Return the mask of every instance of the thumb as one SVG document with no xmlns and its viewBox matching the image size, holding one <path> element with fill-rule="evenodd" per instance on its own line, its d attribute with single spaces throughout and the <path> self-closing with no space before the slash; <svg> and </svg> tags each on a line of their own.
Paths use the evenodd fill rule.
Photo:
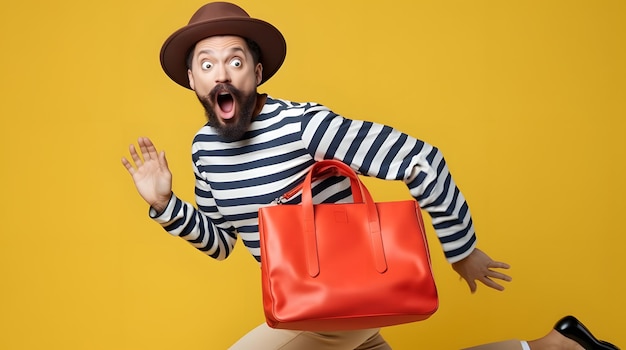
<svg viewBox="0 0 626 350">
<path fill-rule="evenodd" d="M 475 281 L 473 280 L 466 280 L 467 283 L 470 289 L 470 291 L 473 295 L 475 293 L 477 289 L 477 285 Z"/>
<path fill-rule="evenodd" d="M 163 165 L 168 168 L 168 163 L 165 155 L 165 151 L 161 151 L 159 154 L 159 162 Z"/>
</svg>

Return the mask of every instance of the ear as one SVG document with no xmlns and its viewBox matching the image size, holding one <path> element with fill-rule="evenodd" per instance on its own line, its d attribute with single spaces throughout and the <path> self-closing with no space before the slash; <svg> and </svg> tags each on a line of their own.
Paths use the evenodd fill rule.
<svg viewBox="0 0 626 350">
<path fill-rule="evenodd" d="M 261 63 L 258 63 L 255 68 L 256 85 L 258 86 L 261 82 L 262 78 L 263 67 Z"/>
<path fill-rule="evenodd" d="M 191 88 L 191 89 L 195 91 L 195 85 L 192 72 L 191 69 L 188 69 L 188 74 L 189 84 Z"/>
</svg>

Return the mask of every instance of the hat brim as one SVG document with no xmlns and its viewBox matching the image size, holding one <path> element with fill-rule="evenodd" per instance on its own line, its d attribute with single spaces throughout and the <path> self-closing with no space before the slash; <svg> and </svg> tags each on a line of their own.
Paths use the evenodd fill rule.
<svg viewBox="0 0 626 350">
<path fill-rule="evenodd" d="M 182 28 L 175 32 L 166 40 L 161 49 L 160 57 L 162 68 L 169 77 L 178 84 L 186 88 L 190 89 L 186 62 L 188 53 L 195 47 L 196 43 L 208 37 L 222 35 L 232 35 L 247 38 L 256 42 L 261 50 L 261 57 L 260 62 L 263 66 L 262 79 L 259 85 L 265 82 L 276 73 L 284 61 L 286 54 L 286 43 L 282 34 L 272 25 L 264 21 L 252 18 L 224 18 L 191 24 Z"/>
</svg>

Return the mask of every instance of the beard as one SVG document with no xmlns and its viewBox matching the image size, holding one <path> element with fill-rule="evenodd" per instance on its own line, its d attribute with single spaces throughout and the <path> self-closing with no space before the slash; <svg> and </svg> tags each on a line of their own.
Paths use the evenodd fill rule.
<svg viewBox="0 0 626 350">
<path fill-rule="evenodd" d="M 249 94 L 245 94 L 240 90 L 229 84 L 222 83 L 215 86 L 206 97 L 198 95 L 197 96 L 205 111 L 210 126 L 216 129 L 219 135 L 228 142 L 238 141 L 242 139 L 244 135 L 249 129 L 253 117 L 253 113 L 256 105 L 256 90 Z M 219 104 L 219 100 L 225 97 L 217 96 L 225 91 L 231 95 L 224 98 L 231 98 L 233 103 L 237 107 L 235 115 L 232 122 L 222 122 L 215 112 L 215 108 L 220 108 Z"/>
</svg>

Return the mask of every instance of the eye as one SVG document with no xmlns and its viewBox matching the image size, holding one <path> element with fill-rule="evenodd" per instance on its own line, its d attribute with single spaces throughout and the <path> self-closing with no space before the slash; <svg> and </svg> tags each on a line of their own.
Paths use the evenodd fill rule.
<svg viewBox="0 0 626 350">
<path fill-rule="evenodd" d="M 242 64 L 241 60 L 238 59 L 234 59 L 230 62 L 231 66 L 236 67 L 241 67 L 242 65 Z"/>
<path fill-rule="evenodd" d="M 207 70 L 211 68 L 213 65 L 212 63 L 208 61 L 205 61 L 201 63 L 201 67 L 203 70 Z"/>
</svg>

